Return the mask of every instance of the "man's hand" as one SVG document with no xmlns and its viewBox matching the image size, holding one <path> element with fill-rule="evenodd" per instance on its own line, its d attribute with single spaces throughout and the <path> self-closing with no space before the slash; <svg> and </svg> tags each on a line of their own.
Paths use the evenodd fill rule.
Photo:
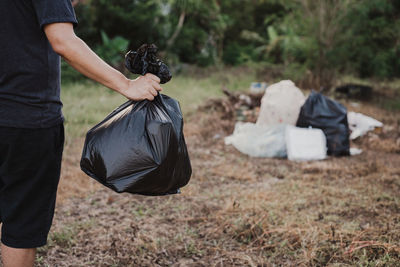
<svg viewBox="0 0 400 267">
<path fill-rule="evenodd" d="M 145 99 L 152 101 L 154 98 L 162 89 L 160 85 L 160 79 L 156 76 L 149 73 L 144 76 L 141 76 L 134 80 L 129 80 L 127 89 L 120 91 L 121 94 L 128 98 L 132 100 L 136 100 L 137 101 Z"/>
<path fill-rule="evenodd" d="M 75 35 L 72 23 L 53 23 L 45 26 L 44 31 L 54 51 L 64 58 L 70 65 L 83 74 L 88 77 L 120 93 L 129 99 L 137 101 L 147 99 L 152 101 L 157 94 L 161 90 L 159 78 L 152 74 L 147 74 L 134 80 L 129 80 L 121 73 L 107 64 L 100 58 L 78 37 Z"/>
</svg>

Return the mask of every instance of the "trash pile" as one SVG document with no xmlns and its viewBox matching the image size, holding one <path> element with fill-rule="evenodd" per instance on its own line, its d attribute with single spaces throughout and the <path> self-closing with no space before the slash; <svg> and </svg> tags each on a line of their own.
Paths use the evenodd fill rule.
<svg viewBox="0 0 400 267">
<path fill-rule="evenodd" d="M 345 156 L 361 154 L 361 150 L 354 148 L 350 148 L 350 139 L 353 140 L 376 128 L 383 127 L 382 123 L 374 119 L 359 113 L 350 112 L 340 103 L 314 91 L 306 98 L 302 91 L 291 81 L 285 80 L 268 87 L 264 84 L 256 83 L 251 84 L 251 93 L 262 93 L 263 87 L 265 92 L 262 97 L 258 116 L 255 123 L 241 121 L 239 117 L 232 135 L 225 138 L 225 145 L 232 145 L 241 152 L 253 157 L 270 157 L 285 158 L 296 161 L 322 160 L 330 156 Z M 243 107 L 244 102 L 239 102 L 239 106 Z"/>
</svg>

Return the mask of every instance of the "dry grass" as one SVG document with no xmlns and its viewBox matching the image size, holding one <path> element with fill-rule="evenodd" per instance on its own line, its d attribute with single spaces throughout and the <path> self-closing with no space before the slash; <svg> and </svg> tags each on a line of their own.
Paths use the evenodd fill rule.
<svg viewBox="0 0 400 267">
<path fill-rule="evenodd" d="M 367 103 L 356 108 L 347 103 L 350 109 L 371 115 L 385 123 L 383 131 L 369 134 L 352 144 L 365 150 L 360 156 L 329 159 L 317 162 L 300 163 L 277 159 L 254 159 L 241 154 L 231 147 L 226 147 L 219 136 L 226 136 L 232 129 L 234 122 L 221 119 L 222 114 L 217 111 L 203 109 L 189 117 L 185 130 L 194 171 L 191 182 L 180 195 L 164 197 L 146 197 L 123 194 L 119 195 L 102 188 L 80 173 L 78 166 L 82 139 L 68 145 L 64 161 L 63 180 L 60 193 L 63 201 L 58 207 L 49 245 L 39 251 L 38 266 L 377 266 L 400 266 L 400 136 L 399 113 L 383 110 Z"/>
</svg>

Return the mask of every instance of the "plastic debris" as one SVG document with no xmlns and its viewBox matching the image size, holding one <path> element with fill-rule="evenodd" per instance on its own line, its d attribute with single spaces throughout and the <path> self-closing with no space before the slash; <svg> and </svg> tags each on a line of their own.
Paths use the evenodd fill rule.
<svg viewBox="0 0 400 267">
<path fill-rule="evenodd" d="M 359 155 L 362 154 L 363 150 L 361 149 L 356 148 L 352 147 L 350 149 L 350 155 L 353 156 Z"/>
<path fill-rule="evenodd" d="M 260 113 L 257 122 L 258 125 L 267 125 L 284 124 L 295 125 L 300 111 L 301 106 L 304 104 L 306 98 L 299 88 L 298 89 L 292 81 L 287 80 L 272 85 L 268 87 L 262 99 Z"/>
<path fill-rule="evenodd" d="M 318 129 L 309 128 L 309 129 L 304 128 L 300 128 L 292 126 L 288 126 L 286 129 L 286 144 L 288 159 L 295 161 L 304 161 L 321 160 L 326 159 L 327 155 L 327 151 L 326 138 L 322 130 Z"/>
<path fill-rule="evenodd" d="M 253 157 L 276 157 L 283 158 L 287 156 L 286 152 L 285 133 L 286 125 L 277 125 L 271 126 L 259 125 L 252 123 L 246 123 L 238 122 L 235 126 L 234 134 L 225 138 L 225 145 L 232 145 L 241 152 Z"/>
<path fill-rule="evenodd" d="M 350 150 L 349 129 L 347 118 L 347 111 L 345 107 L 339 103 L 322 95 L 322 94 L 312 91 L 306 102 L 302 107 L 297 123 L 297 127 L 308 128 L 310 127 L 322 129 L 327 139 L 328 155 L 339 156 L 350 155 L 349 148 Z"/>
<path fill-rule="evenodd" d="M 250 88 L 250 93 L 255 94 L 264 94 L 268 86 L 268 84 L 264 82 L 252 82 Z"/>
<path fill-rule="evenodd" d="M 360 113 L 350 112 L 348 114 L 348 121 L 351 132 L 350 139 L 353 140 L 366 134 L 367 132 L 372 131 L 376 128 L 380 128 L 383 127 L 383 123 L 371 117 L 369 117 Z"/>
</svg>

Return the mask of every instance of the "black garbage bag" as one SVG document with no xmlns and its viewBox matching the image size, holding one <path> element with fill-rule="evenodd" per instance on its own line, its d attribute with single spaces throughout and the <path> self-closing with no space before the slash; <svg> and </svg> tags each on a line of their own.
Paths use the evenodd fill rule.
<svg viewBox="0 0 400 267">
<path fill-rule="evenodd" d="M 119 193 L 126 192 L 145 195 L 163 195 L 179 193 L 181 188 L 189 182 L 192 170 L 183 132 L 183 122 L 182 113 L 178 101 L 160 93 L 153 101 L 144 100 L 139 102 L 129 101 L 119 107 L 87 133 L 81 160 L 81 168 L 84 172 L 104 185 Z M 156 55 L 158 48 L 154 45 L 142 45 L 137 52 L 127 52 L 125 65 L 133 73 L 144 75 L 149 72 L 158 76 L 163 84 L 168 82 L 172 76 L 168 68 Z"/>
<path fill-rule="evenodd" d="M 135 74 L 145 75 L 147 73 L 152 73 L 160 78 L 162 84 L 166 83 L 172 79 L 172 75 L 167 65 L 163 63 L 160 59 L 157 58 L 157 50 L 158 50 L 157 46 L 153 44 L 149 45 L 144 43 L 137 51 L 130 51 L 126 54 L 125 59 L 125 65 L 128 70 Z"/>
<path fill-rule="evenodd" d="M 179 193 L 179 189 L 188 183 L 191 175 L 191 166 L 183 133 L 183 120 L 181 110 L 177 101 L 165 95 L 160 94 L 152 101 L 144 100 L 139 102 L 129 101 L 119 107 L 87 133 L 81 160 L 81 169 L 88 175 L 106 186 L 119 193 L 124 192 L 146 195 L 163 195 Z"/>
<path fill-rule="evenodd" d="M 322 94 L 312 91 L 310 95 L 301 109 L 297 123 L 297 126 L 306 128 L 311 127 L 321 129 L 325 134 L 327 139 L 328 153 L 329 155 L 338 156 L 344 156 L 349 155 L 350 146 L 349 135 L 350 133 L 347 118 L 347 111 L 345 107 L 339 103 L 322 95 Z"/>
</svg>

